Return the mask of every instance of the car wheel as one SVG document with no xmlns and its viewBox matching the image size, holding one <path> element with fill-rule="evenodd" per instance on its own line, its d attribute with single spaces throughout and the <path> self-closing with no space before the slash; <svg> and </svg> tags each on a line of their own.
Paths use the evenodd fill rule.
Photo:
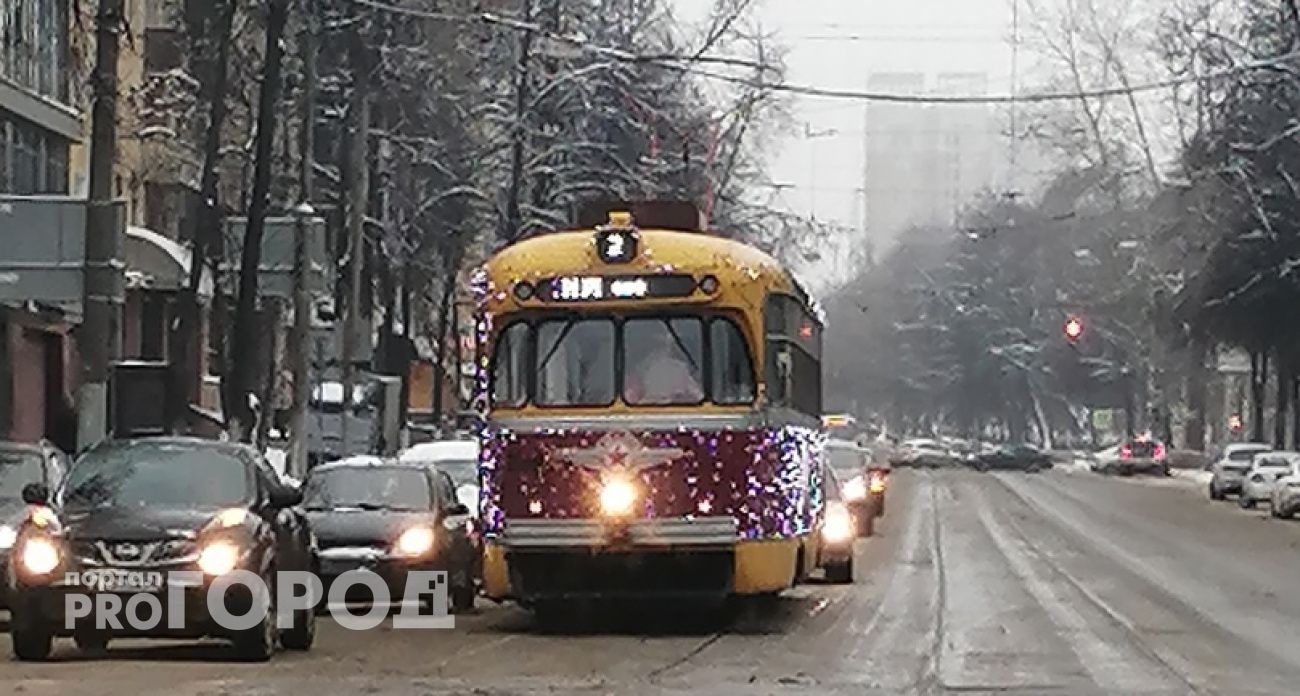
<svg viewBox="0 0 1300 696">
<path fill-rule="evenodd" d="M 73 637 L 77 647 L 84 655 L 97 657 L 105 654 L 110 640 L 110 635 L 106 631 L 92 630 L 75 631 Z"/>
<path fill-rule="evenodd" d="M 47 660 L 52 650 L 53 640 L 53 632 L 50 625 L 41 620 L 32 610 L 25 608 L 21 597 L 16 597 L 11 608 L 10 619 L 10 633 L 13 656 L 21 661 L 42 661 Z"/>
<path fill-rule="evenodd" d="M 828 564 L 825 568 L 825 577 L 828 582 L 838 584 L 849 584 L 853 582 L 853 564 L 851 559 L 845 561 Z"/>
<path fill-rule="evenodd" d="M 297 651 L 306 651 L 312 649 L 316 633 L 317 611 L 315 606 L 293 612 L 292 626 L 280 633 L 280 641 L 285 649 Z"/>
<path fill-rule="evenodd" d="M 1225 494 L 1220 490 L 1215 487 L 1212 482 L 1209 486 L 1209 495 L 1210 499 L 1217 501 L 1221 501 L 1226 498 Z"/>
<path fill-rule="evenodd" d="M 863 515 L 857 519 L 857 538 L 871 537 L 874 533 L 874 515 Z"/>
<path fill-rule="evenodd" d="M 458 614 L 471 612 L 474 608 L 477 592 L 473 581 L 467 572 L 463 570 L 454 574 L 449 592 L 450 596 L 451 612 Z"/>
<path fill-rule="evenodd" d="M 257 624 L 236 634 L 233 639 L 233 645 L 236 655 L 241 661 L 252 662 L 266 662 L 274 655 L 279 639 L 276 623 L 276 610 L 273 584 L 264 579 L 265 587 L 269 590 L 266 610 Z"/>
<path fill-rule="evenodd" d="M 1243 509 L 1251 509 L 1255 507 L 1255 501 L 1247 495 L 1243 492 L 1238 498 L 1239 506 Z"/>
</svg>

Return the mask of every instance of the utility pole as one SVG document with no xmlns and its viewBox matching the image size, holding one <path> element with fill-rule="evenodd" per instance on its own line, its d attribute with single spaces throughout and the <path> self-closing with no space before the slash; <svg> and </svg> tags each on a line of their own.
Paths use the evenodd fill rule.
<svg viewBox="0 0 1300 696">
<path fill-rule="evenodd" d="M 292 364 L 293 397 L 290 422 L 291 441 L 288 471 L 300 481 L 306 475 L 308 459 L 307 408 L 310 397 L 310 360 L 311 302 L 308 285 L 309 277 L 308 239 L 310 219 L 315 212 L 311 204 L 314 192 L 314 135 L 317 76 L 318 10 L 313 0 L 302 0 L 302 10 L 306 24 L 300 41 L 303 76 L 301 114 L 299 190 L 300 204 L 295 210 L 293 324 L 289 342 L 289 353 Z"/>
<path fill-rule="evenodd" d="M 370 63 L 365 38 L 360 27 L 354 26 L 350 33 L 349 57 L 352 73 L 352 90 L 349 98 L 347 163 L 350 174 L 346 195 L 347 250 L 349 286 L 343 323 L 342 360 L 344 393 L 340 435 L 345 455 L 349 444 L 349 423 L 353 415 L 353 393 L 356 380 L 355 369 L 356 346 L 360 325 L 361 284 L 365 253 L 364 230 L 369 189 L 368 140 L 370 117 L 370 103 L 366 86 L 369 82 Z"/>
<path fill-rule="evenodd" d="M 108 397 L 109 365 L 120 353 L 119 317 L 123 283 L 119 257 L 121 231 L 113 198 L 114 166 L 116 161 L 117 107 L 119 40 L 124 21 L 124 0 L 99 0 L 96 23 L 96 62 L 92 79 L 94 92 L 89 170 L 89 194 L 85 234 L 84 315 L 78 342 L 82 363 L 78 402 L 78 447 L 83 449 L 101 441 L 109 430 Z"/>
</svg>

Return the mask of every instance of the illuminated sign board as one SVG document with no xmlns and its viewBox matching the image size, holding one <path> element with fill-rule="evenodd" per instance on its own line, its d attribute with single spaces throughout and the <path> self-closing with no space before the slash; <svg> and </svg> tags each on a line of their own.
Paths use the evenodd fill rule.
<svg viewBox="0 0 1300 696">
<path fill-rule="evenodd" d="M 640 276 L 568 276 L 545 279 L 537 285 L 537 297 L 548 302 L 580 302 L 678 298 L 690 297 L 695 292 L 697 285 L 695 278 L 689 275 L 677 274 L 663 274 Z"/>
</svg>

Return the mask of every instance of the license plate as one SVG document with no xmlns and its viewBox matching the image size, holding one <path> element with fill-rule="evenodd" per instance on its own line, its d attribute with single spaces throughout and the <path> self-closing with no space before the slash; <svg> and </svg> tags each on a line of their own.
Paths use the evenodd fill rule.
<svg viewBox="0 0 1300 696">
<path fill-rule="evenodd" d="M 96 592 L 127 593 L 147 593 L 160 592 L 165 584 L 164 574 L 160 571 L 146 571 L 103 569 L 95 569 L 76 572 L 70 572 L 65 577 L 65 584 L 85 591 Z"/>
</svg>

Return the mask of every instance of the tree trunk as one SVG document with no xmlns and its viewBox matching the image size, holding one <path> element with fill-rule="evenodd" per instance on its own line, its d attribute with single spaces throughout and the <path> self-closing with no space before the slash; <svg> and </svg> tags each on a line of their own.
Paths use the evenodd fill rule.
<svg viewBox="0 0 1300 696">
<path fill-rule="evenodd" d="M 228 108 L 226 98 L 229 70 L 229 54 L 233 31 L 233 24 L 238 5 L 237 0 L 213 0 L 203 4 L 205 14 L 199 24 L 205 42 L 215 41 L 215 55 L 209 55 L 210 64 L 205 86 L 208 100 L 208 118 L 200 183 L 200 198 L 203 210 L 193 235 L 187 281 L 177 301 L 178 317 L 171 328 L 172 412 L 169 417 L 174 429 L 186 428 L 189 405 L 197 400 L 201 343 L 202 309 L 199 293 L 204 270 L 209 269 L 213 287 L 213 311 L 216 306 L 215 297 L 220 291 L 212 259 L 217 252 L 222 220 L 219 186 L 221 135 Z M 225 324 L 211 318 L 209 331 L 216 331 Z"/>
<path fill-rule="evenodd" d="M 454 292 L 454 277 L 449 275 L 444 281 L 439 307 L 439 311 L 436 330 L 437 334 L 435 350 L 433 384 L 432 407 L 434 421 L 437 425 L 442 423 L 444 404 L 443 399 L 445 375 L 444 364 L 449 312 Z"/>
<path fill-rule="evenodd" d="M 1293 377 L 1291 384 L 1292 418 L 1291 445 L 1291 451 L 1300 451 L 1300 377 Z"/>
<path fill-rule="evenodd" d="M 1206 424 L 1207 386 L 1210 380 L 1205 365 L 1207 358 L 1208 346 L 1204 339 L 1196 338 L 1191 345 L 1186 383 L 1189 417 L 1185 431 L 1185 448 L 1203 452 L 1206 442 Z"/>
<path fill-rule="evenodd" d="M 230 421 L 233 436 L 242 441 L 249 442 L 254 434 L 247 396 L 256 390 L 252 379 L 260 340 L 257 317 L 260 253 L 269 203 L 273 152 L 284 48 L 283 38 L 291 0 L 272 0 L 269 7 L 266 35 L 266 51 L 258 109 L 253 184 L 246 231 L 242 251 L 230 375 L 230 384 L 226 389 L 232 417 Z M 262 404 L 262 413 L 266 414 L 269 404 Z"/>
<path fill-rule="evenodd" d="M 1251 355 L 1250 395 L 1251 421 L 1251 436 L 1253 442 L 1264 442 L 1266 429 L 1265 422 L 1265 390 L 1268 379 L 1268 353 L 1260 351 L 1254 351 Z"/>
<path fill-rule="evenodd" d="M 505 218 L 498 231 L 498 239 L 504 243 L 513 240 L 519 233 L 522 226 L 520 199 L 522 195 L 524 174 L 523 168 L 528 132 L 526 113 L 530 92 L 532 45 L 534 32 L 528 31 L 520 34 L 520 52 L 516 70 L 515 108 L 510 176 L 507 194 Z M 535 13 L 534 0 L 523 0 L 523 23 L 532 23 Z"/>
<path fill-rule="evenodd" d="M 1287 428 L 1289 419 L 1290 401 L 1293 380 L 1291 366 L 1279 354 L 1276 359 L 1277 373 L 1277 395 L 1273 440 L 1274 447 L 1279 450 L 1285 450 L 1287 442 Z"/>
</svg>

